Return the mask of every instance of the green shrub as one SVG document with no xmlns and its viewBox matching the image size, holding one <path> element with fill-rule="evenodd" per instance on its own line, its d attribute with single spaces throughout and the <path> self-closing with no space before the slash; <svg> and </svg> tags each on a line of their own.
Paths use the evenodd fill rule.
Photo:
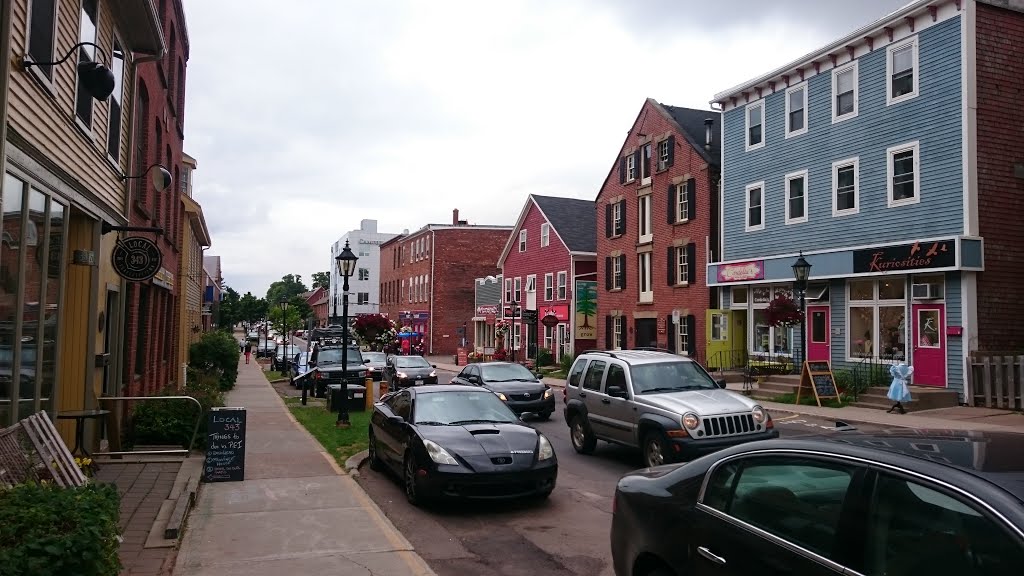
<svg viewBox="0 0 1024 576">
<path fill-rule="evenodd" d="M 221 390 L 227 391 L 233 388 L 237 379 L 240 352 L 237 340 L 228 332 L 218 330 L 205 333 L 199 340 L 190 346 L 189 353 L 189 366 L 205 373 L 214 373 L 219 375 L 219 386 Z"/>
<path fill-rule="evenodd" d="M 26 575 L 41 576 L 60 576 L 72 574 L 80 576 L 118 576 L 121 567 L 118 555 L 119 496 L 115 485 L 92 483 L 82 488 L 62 488 L 52 484 L 25 483 L 10 489 L 0 489 L 0 576 Z"/>
<path fill-rule="evenodd" d="M 572 354 L 563 354 L 560 360 L 560 368 L 563 373 L 568 374 L 571 367 L 575 359 Z"/>
<path fill-rule="evenodd" d="M 132 445 L 180 445 L 184 448 L 203 448 L 206 444 L 206 415 L 211 407 L 219 407 L 224 405 L 224 394 L 219 387 L 219 377 L 190 368 L 187 372 L 187 384 L 184 390 L 169 388 L 161 392 L 162 396 L 184 395 L 193 397 L 203 406 L 195 445 L 189 447 L 189 441 L 192 435 L 198 410 L 194 403 L 182 400 L 152 401 L 140 402 L 135 406 L 128 431 L 128 443 Z"/>
<path fill-rule="evenodd" d="M 537 367 L 548 366 L 552 364 L 553 357 L 550 351 L 546 349 L 542 349 L 538 351 L 537 358 Z"/>
</svg>

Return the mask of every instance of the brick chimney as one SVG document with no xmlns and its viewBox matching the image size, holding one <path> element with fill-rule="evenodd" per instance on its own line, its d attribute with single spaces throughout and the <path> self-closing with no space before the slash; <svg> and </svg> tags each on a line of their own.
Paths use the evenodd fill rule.
<svg viewBox="0 0 1024 576">
<path fill-rule="evenodd" d="M 456 209 L 453 209 L 453 213 L 452 224 L 453 226 L 457 226 L 460 224 L 459 219 L 459 211 L 456 207 Z"/>
</svg>

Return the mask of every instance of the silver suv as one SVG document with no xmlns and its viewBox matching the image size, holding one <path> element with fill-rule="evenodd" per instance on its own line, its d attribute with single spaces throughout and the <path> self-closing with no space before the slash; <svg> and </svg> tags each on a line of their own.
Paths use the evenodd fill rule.
<svg viewBox="0 0 1024 576">
<path fill-rule="evenodd" d="M 696 361 L 672 353 L 646 350 L 589 351 L 580 355 L 571 367 L 565 389 L 565 419 L 570 428 L 571 442 L 578 453 L 588 454 L 595 450 L 597 439 L 642 449 L 645 465 L 652 466 L 686 460 L 740 443 L 777 437 L 778 433 L 767 411 L 746 396 L 725 389 L 725 381 L 713 379 Z"/>
</svg>

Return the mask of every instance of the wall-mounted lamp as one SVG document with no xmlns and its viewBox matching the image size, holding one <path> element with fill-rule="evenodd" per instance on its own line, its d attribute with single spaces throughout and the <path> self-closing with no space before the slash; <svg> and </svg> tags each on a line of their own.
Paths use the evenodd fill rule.
<svg viewBox="0 0 1024 576">
<path fill-rule="evenodd" d="M 113 91 L 115 86 L 115 80 L 112 71 L 101 63 L 89 60 L 78 63 L 78 76 L 81 80 L 83 86 L 96 100 L 103 101 L 107 99 Z M 83 46 L 92 46 L 96 48 L 98 53 L 102 51 L 101 47 L 91 42 L 81 42 L 72 47 L 70 51 L 61 59 L 53 62 L 36 62 L 27 57 L 22 59 L 22 68 L 27 71 L 30 67 L 44 65 L 49 66 L 58 65 L 64 62 L 74 54 L 77 49 Z"/>
<path fill-rule="evenodd" d="M 154 168 L 160 169 L 153 173 L 152 178 L 152 183 L 157 192 L 162 192 L 171 186 L 172 178 L 168 170 L 160 164 L 153 164 L 147 168 L 140 174 L 131 176 L 127 175 L 121 175 L 119 179 L 123 182 L 130 179 L 135 179 L 142 178 Z"/>
</svg>

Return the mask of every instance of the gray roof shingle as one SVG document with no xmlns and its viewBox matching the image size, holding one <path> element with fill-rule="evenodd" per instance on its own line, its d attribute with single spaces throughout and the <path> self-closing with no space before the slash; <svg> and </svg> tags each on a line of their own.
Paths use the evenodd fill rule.
<svg viewBox="0 0 1024 576">
<path fill-rule="evenodd" d="M 595 203 L 591 200 L 535 195 L 531 196 L 571 252 L 596 253 L 596 230 Z"/>
<path fill-rule="evenodd" d="M 713 166 L 720 166 L 721 150 L 721 116 L 720 112 L 709 110 L 698 110 L 661 104 L 664 108 L 681 127 L 695 149 Z M 704 121 L 709 118 L 713 120 L 711 151 L 706 150 L 704 146 L 705 140 L 705 126 Z"/>
</svg>

